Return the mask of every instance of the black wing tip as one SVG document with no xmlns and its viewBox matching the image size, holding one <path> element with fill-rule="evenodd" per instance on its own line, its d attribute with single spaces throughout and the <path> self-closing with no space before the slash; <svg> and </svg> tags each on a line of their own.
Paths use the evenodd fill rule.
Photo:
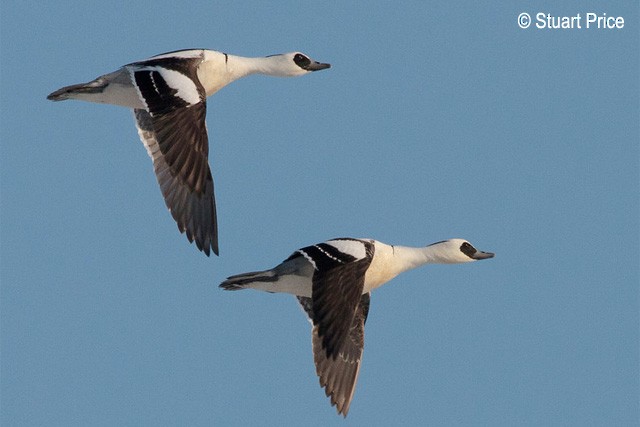
<svg viewBox="0 0 640 427">
<path fill-rule="evenodd" d="M 204 244 L 202 244 L 200 239 L 198 239 L 197 241 L 196 239 L 196 244 L 197 248 L 201 251 L 208 257 L 210 256 L 211 252 L 212 252 L 217 256 L 219 256 L 219 249 L 217 243 L 212 242 L 208 241 Z"/>
<path fill-rule="evenodd" d="M 207 256 L 211 256 L 210 255 L 211 250 L 216 256 L 219 256 L 219 251 L 217 239 L 217 236 L 212 236 L 207 239 L 208 241 L 205 243 L 203 251 Z"/>
<path fill-rule="evenodd" d="M 331 389 L 328 379 L 323 380 L 319 373 L 319 381 L 320 385 L 324 390 L 325 396 L 329 398 L 331 406 L 335 407 L 338 415 L 342 415 L 344 419 L 346 418 L 350 409 L 351 399 L 347 398 L 339 398 L 337 389 Z M 355 388 L 355 382 L 353 386 Z"/>
<path fill-rule="evenodd" d="M 338 414 L 343 416 L 343 419 L 347 417 L 350 407 L 350 402 L 341 402 L 343 403 L 338 402 L 336 398 L 333 393 L 327 390 L 326 386 L 322 386 L 325 388 L 325 395 L 330 398 L 331 405 L 335 407 Z"/>
<path fill-rule="evenodd" d="M 206 243 L 208 244 L 202 244 L 200 240 L 196 240 L 196 247 L 208 257 L 210 257 L 212 251 L 214 255 L 219 256 L 219 249 L 217 243 L 209 242 Z"/>
<path fill-rule="evenodd" d="M 182 227 L 178 222 L 178 228 L 180 232 L 186 234 L 187 238 L 190 243 L 195 243 L 197 249 L 204 253 L 208 258 L 212 252 L 217 256 L 219 256 L 219 248 L 218 244 L 217 235 L 207 236 L 202 236 L 194 237 L 193 233 L 189 231 L 186 227 Z"/>
</svg>

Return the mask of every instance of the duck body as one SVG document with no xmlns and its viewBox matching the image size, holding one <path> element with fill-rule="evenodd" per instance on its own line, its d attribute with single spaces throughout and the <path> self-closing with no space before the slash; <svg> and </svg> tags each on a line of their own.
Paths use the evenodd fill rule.
<svg viewBox="0 0 640 427">
<path fill-rule="evenodd" d="M 280 77 L 293 77 L 328 68 L 329 64 L 320 63 L 299 52 L 252 58 L 242 57 L 206 49 L 191 49 L 171 52 L 128 64 L 113 72 L 101 76 L 90 82 L 66 86 L 49 94 L 47 98 L 54 101 L 73 99 L 91 102 L 117 105 L 133 109 L 139 135 L 154 164 L 154 169 L 166 203 L 181 232 L 202 251 L 207 255 L 212 251 L 218 255 L 217 216 L 215 202 L 213 180 L 208 161 L 208 134 L 205 121 L 206 111 L 206 98 L 237 79 L 253 74 L 262 74 Z"/>
<path fill-rule="evenodd" d="M 294 294 L 312 323 L 312 346 L 317 376 L 331 402 L 343 416 L 347 415 L 354 393 L 364 346 L 364 326 L 369 312 L 371 292 L 403 272 L 428 264 L 444 264 L 465 263 L 494 257 L 493 253 L 478 251 L 468 241 L 461 239 L 451 239 L 435 243 L 422 248 L 390 245 L 371 239 L 339 238 L 299 249 L 273 269 L 236 275 L 230 277 L 219 286 L 226 290 L 254 289 L 269 292 Z"/>
<path fill-rule="evenodd" d="M 56 101 L 75 99 L 90 102 L 110 104 L 131 108 L 146 108 L 146 104 L 140 95 L 134 75 L 139 72 L 158 72 L 166 82 L 173 81 L 173 85 L 168 90 L 181 88 L 185 90 L 183 99 L 189 99 L 186 93 L 201 85 L 205 96 L 209 97 L 227 85 L 238 79 L 254 74 L 263 74 L 276 77 L 294 77 L 303 75 L 309 72 L 330 68 L 329 64 L 320 63 L 311 60 L 303 54 L 297 52 L 260 57 L 249 58 L 206 49 L 188 49 L 170 52 L 154 56 L 148 59 L 128 64 L 113 72 L 101 76 L 90 82 L 67 86 L 51 93 L 46 99 Z M 298 63 L 308 60 L 310 65 L 293 66 L 297 54 L 299 58 Z M 185 77 L 193 83 L 188 83 Z"/>
<path fill-rule="evenodd" d="M 421 248 L 391 245 L 373 239 L 355 238 L 338 238 L 299 249 L 275 268 L 263 271 L 246 273 L 230 277 L 220 286 L 227 290 L 236 290 L 249 288 L 268 292 L 287 293 L 303 297 L 312 297 L 313 277 L 328 271 L 349 269 L 358 264 L 365 268 L 348 276 L 352 284 L 362 280 L 362 294 L 366 294 L 388 282 L 403 272 L 430 263 L 463 263 L 482 259 L 483 252 L 477 251 L 470 256 L 455 248 L 469 242 L 462 239 L 452 239 L 440 242 Z"/>
</svg>

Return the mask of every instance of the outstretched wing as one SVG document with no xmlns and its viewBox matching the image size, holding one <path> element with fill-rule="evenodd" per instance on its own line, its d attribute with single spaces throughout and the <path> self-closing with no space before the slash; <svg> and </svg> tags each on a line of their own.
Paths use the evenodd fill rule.
<svg viewBox="0 0 640 427">
<path fill-rule="evenodd" d="M 354 394 L 360 368 L 364 345 L 364 328 L 368 314 L 370 302 L 370 293 L 361 296 L 356 312 L 349 329 L 347 338 L 342 345 L 335 358 L 328 357 L 322 345 L 322 339 L 318 333 L 318 327 L 314 326 L 312 332 L 312 345 L 316 370 L 321 386 L 325 389 L 325 393 L 330 399 L 332 405 L 336 406 L 338 413 L 346 417 Z M 311 298 L 301 297 L 297 298 L 311 320 L 314 315 Z"/>
<path fill-rule="evenodd" d="M 197 248 L 209 255 L 211 250 L 218 255 L 217 223 L 213 181 L 208 161 L 208 137 L 205 119 L 206 113 L 206 95 L 196 73 L 196 66 L 191 60 L 176 64 L 157 60 L 128 65 L 131 78 L 147 108 L 133 110 L 139 135 L 154 163 L 154 169 L 166 204 L 177 224 L 180 231 L 186 234 L 190 242 L 195 241 Z"/>
<path fill-rule="evenodd" d="M 324 243 L 307 247 L 299 250 L 314 265 L 314 272 L 312 280 L 312 301 L 314 314 L 313 321 L 327 357 L 335 359 L 342 345 L 349 333 L 364 287 L 364 277 L 373 257 L 374 245 L 369 241 L 347 238 L 330 240 Z"/>
</svg>

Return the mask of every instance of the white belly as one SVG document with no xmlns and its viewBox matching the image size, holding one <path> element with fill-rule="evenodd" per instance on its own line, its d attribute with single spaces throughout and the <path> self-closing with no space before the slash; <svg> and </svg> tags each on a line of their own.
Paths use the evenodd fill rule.
<svg viewBox="0 0 640 427">
<path fill-rule="evenodd" d="M 291 275 L 284 275 L 276 282 L 254 282 L 246 287 L 269 292 L 286 293 L 298 296 L 308 297 L 312 297 L 312 282 L 310 278 L 301 276 Z"/>
</svg>

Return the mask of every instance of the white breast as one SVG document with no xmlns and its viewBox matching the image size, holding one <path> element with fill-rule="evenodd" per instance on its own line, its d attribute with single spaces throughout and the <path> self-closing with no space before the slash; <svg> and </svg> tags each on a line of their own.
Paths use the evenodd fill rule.
<svg viewBox="0 0 640 427">
<path fill-rule="evenodd" d="M 374 240 L 375 249 L 374 256 L 370 265 L 370 266 L 365 275 L 365 280 L 363 294 L 381 286 L 398 275 L 401 271 L 398 270 L 395 257 L 394 256 L 394 247 Z"/>
</svg>

